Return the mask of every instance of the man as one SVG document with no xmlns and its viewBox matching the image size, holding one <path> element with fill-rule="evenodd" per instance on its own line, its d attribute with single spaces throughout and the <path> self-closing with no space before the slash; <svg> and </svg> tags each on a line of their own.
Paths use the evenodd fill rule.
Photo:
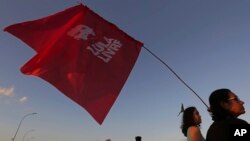
<svg viewBox="0 0 250 141">
<path fill-rule="evenodd" d="M 211 93 L 210 97 L 209 98 L 210 107 L 209 111 L 211 112 L 212 120 L 214 121 L 210 127 L 209 127 L 206 138 L 206 141 L 229 141 L 230 134 L 229 128 L 233 126 L 231 125 L 250 125 L 245 121 L 237 117 L 245 113 L 244 102 L 238 98 L 238 96 L 228 89 L 218 89 Z"/>
</svg>

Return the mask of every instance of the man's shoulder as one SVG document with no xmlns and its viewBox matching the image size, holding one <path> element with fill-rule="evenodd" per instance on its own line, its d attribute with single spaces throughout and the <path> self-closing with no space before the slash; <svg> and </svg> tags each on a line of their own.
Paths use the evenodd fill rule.
<svg viewBox="0 0 250 141">
<path fill-rule="evenodd" d="M 211 126 L 209 128 L 207 132 L 206 139 L 208 141 L 216 141 L 214 140 L 223 141 L 228 141 L 227 137 L 226 133 L 227 135 L 226 130 L 227 128 L 225 122 L 221 121 L 215 121 L 217 122 L 213 122 Z"/>
<path fill-rule="evenodd" d="M 223 120 L 221 121 L 217 121 L 213 122 L 210 126 L 210 128 L 218 128 L 225 127 L 226 124 L 227 126 L 227 121 Z"/>
<path fill-rule="evenodd" d="M 229 124 L 248 124 L 249 126 L 249 123 L 242 119 L 236 118 L 231 118 L 233 119 L 228 120 Z"/>
</svg>

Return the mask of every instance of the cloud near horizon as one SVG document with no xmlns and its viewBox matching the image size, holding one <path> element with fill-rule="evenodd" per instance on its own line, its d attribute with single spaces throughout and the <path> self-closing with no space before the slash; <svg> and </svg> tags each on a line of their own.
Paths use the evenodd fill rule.
<svg viewBox="0 0 250 141">
<path fill-rule="evenodd" d="M 20 99 L 19 98 L 19 102 L 24 103 L 29 99 L 25 96 L 23 97 Z"/>
<path fill-rule="evenodd" d="M 0 87 L 0 95 L 8 96 L 9 97 L 14 95 L 14 88 L 12 85 L 11 87 L 5 88 Z"/>
</svg>

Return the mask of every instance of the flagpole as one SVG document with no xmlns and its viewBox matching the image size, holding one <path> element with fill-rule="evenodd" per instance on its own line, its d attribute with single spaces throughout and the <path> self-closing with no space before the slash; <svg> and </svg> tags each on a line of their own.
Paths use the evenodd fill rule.
<svg viewBox="0 0 250 141">
<path fill-rule="evenodd" d="M 181 81 L 181 83 L 182 83 L 192 92 L 194 92 L 192 93 L 196 95 L 194 96 L 197 96 L 200 101 L 209 109 L 208 105 L 203 101 L 203 100 L 191 87 L 182 79 L 181 78 L 171 67 L 160 58 L 147 48 L 144 46 L 142 47 L 145 49 L 158 60 L 165 66 L 176 76 L 179 81 Z"/>
</svg>

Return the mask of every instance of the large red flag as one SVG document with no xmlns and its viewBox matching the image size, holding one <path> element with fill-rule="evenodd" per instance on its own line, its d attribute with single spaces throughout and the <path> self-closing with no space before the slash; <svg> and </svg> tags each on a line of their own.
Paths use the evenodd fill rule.
<svg viewBox="0 0 250 141">
<path fill-rule="evenodd" d="M 21 70 L 24 74 L 37 76 L 47 81 L 53 85 L 63 93 L 77 103 L 86 109 L 100 125 L 104 120 L 119 94 L 133 67 L 142 47 L 143 43 L 140 42 L 134 39 L 122 31 L 117 27 L 104 19 L 85 6 L 81 4 L 50 16 L 40 19 L 8 26 L 5 30 L 22 40 L 38 53 L 22 67 Z"/>
</svg>

